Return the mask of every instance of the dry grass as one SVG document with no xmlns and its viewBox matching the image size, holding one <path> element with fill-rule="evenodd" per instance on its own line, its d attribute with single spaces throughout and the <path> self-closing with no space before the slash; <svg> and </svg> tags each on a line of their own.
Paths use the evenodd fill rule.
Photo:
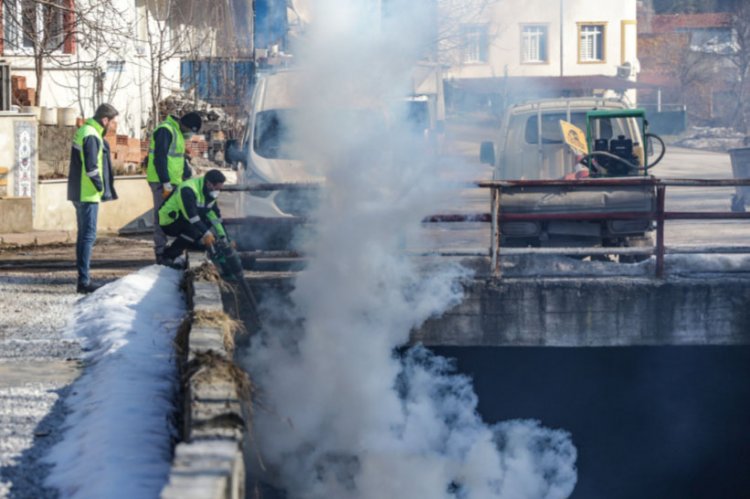
<svg viewBox="0 0 750 499">
<path fill-rule="evenodd" d="M 215 327 L 221 330 L 223 343 L 228 356 L 230 357 L 234 354 L 235 340 L 236 333 L 244 332 L 244 327 L 242 323 L 232 318 L 223 312 L 200 311 L 192 313 L 192 321 L 195 326 Z"/>
<path fill-rule="evenodd" d="M 215 266 L 209 262 L 205 262 L 197 267 L 192 269 L 188 269 L 186 273 L 186 279 L 190 281 L 206 281 L 218 283 L 221 285 L 223 282 Z"/>
<path fill-rule="evenodd" d="M 214 352 L 199 352 L 188 365 L 185 374 L 185 379 L 191 379 L 196 382 L 215 382 L 221 380 L 233 383 L 237 390 L 237 395 L 245 411 L 247 419 L 251 417 L 252 411 L 252 400 L 255 390 L 249 378 L 248 374 L 234 363 Z"/>
</svg>

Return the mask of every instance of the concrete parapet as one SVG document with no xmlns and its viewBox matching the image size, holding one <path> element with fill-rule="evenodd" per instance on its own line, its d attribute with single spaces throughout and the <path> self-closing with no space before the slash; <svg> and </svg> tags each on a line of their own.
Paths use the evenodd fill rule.
<svg viewBox="0 0 750 499">
<path fill-rule="evenodd" d="M 177 446 L 171 472 L 170 482 L 160 496 L 164 499 L 226 499 L 244 499 L 244 468 L 242 464 L 242 455 L 236 444 L 230 441 L 199 441 L 190 443 L 182 443 Z"/>
<path fill-rule="evenodd" d="M 190 330 L 182 347 L 184 358 L 183 377 L 184 381 L 183 440 L 177 447 L 168 483 L 160 495 L 164 499 L 191 498 L 220 499 L 239 499 L 244 497 L 245 483 L 245 464 L 242 450 L 246 435 L 246 417 L 249 412 L 250 384 L 246 374 L 232 362 L 234 343 L 232 338 L 239 325 L 224 313 L 221 299 L 220 280 L 214 268 L 198 254 L 191 254 L 190 267 L 186 274 L 186 286 L 191 306 Z"/>
<path fill-rule="evenodd" d="M 474 281 L 464 284 L 465 296 L 461 303 L 438 318 L 430 320 L 412 334 L 412 341 L 432 345 L 455 346 L 536 346 L 599 347 L 649 345 L 713 345 L 750 344 L 750 277 L 719 276 L 698 278 L 650 279 L 625 278 L 553 279 L 506 279 L 499 281 Z"/>
</svg>

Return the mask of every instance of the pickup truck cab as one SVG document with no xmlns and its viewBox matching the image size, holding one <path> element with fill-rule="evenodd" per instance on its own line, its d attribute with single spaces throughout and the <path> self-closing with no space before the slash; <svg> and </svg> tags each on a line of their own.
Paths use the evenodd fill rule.
<svg viewBox="0 0 750 499">
<path fill-rule="evenodd" d="M 623 145 L 629 146 L 627 158 L 635 164 L 645 165 L 644 124 L 632 116 L 608 118 L 606 111 L 621 111 L 624 115 L 629 107 L 619 99 L 571 98 L 535 101 L 509 107 L 503 118 L 496 143 L 488 142 L 482 144 L 480 160 L 494 166 L 493 178 L 497 180 L 557 180 L 574 178 L 583 168 L 579 157 L 565 144 L 560 122 L 565 121 L 592 134 L 591 142 L 595 149 L 620 153 Z M 555 214 L 550 219 L 503 222 L 500 226 L 501 244 L 509 246 L 555 246 L 559 247 L 592 246 L 650 246 L 653 224 L 650 219 L 592 220 L 585 217 L 585 213 L 607 213 L 646 212 L 653 210 L 656 197 L 654 187 L 640 185 L 588 188 L 543 185 L 532 187 L 515 187 L 504 189 L 501 198 L 501 210 L 506 213 Z M 607 177 L 646 176 L 646 169 L 624 168 L 614 161 Z M 597 115 L 598 119 L 589 121 L 587 115 Z"/>
</svg>

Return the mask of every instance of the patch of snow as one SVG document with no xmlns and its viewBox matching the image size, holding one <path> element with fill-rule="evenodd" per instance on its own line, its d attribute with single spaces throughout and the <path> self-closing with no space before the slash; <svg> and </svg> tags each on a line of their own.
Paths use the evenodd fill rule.
<svg viewBox="0 0 750 499">
<path fill-rule="evenodd" d="M 176 432 L 172 419 L 179 380 L 173 340 L 186 310 L 180 287 L 181 273 L 175 270 L 153 265 L 112 283 L 76 303 L 72 322 L 66 334 L 81 341 L 86 352 L 84 359 L 87 365 L 82 376 L 74 383 L 71 395 L 65 400 L 70 412 L 66 419 L 64 439 L 53 448 L 44 460 L 54 466 L 45 484 L 58 489 L 62 498 L 118 498 L 157 497 L 167 479 L 171 458 L 171 445 Z"/>
<path fill-rule="evenodd" d="M 744 147 L 744 135 L 731 128 L 725 127 L 692 127 L 679 139 L 673 145 L 681 147 L 696 149 L 719 151 L 727 151 L 733 148 Z"/>
</svg>

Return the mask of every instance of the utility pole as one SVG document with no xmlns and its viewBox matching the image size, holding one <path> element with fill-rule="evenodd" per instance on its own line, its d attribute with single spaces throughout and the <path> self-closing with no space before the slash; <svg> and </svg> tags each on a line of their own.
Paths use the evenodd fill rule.
<svg viewBox="0 0 750 499">
<path fill-rule="evenodd" d="M 560 0 L 560 27 L 559 25 L 560 33 L 560 77 L 562 78 L 564 75 L 564 60 L 563 56 L 564 52 L 563 50 L 564 36 L 563 25 L 564 27 L 564 0 Z"/>
</svg>

